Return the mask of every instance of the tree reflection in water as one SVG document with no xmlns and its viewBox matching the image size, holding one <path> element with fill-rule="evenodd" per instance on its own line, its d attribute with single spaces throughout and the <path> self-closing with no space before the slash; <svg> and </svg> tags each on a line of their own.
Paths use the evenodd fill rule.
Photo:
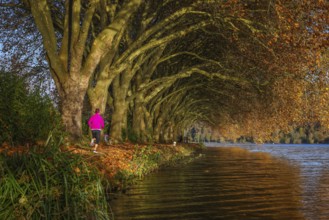
<svg viewBox="0 0 329 220">
<path fill-rule="evenodd" d="M 303 159 L 304 167 L 299 165 L 300 159 L 296 158 L 297 151 L 280 153 L 283 157 L 274 154 L 270 148 L 262 149 L 249 149 L 238 147 L 218 147 L 206 149 L 204 157 L 183 167 L 169 168 L 160 172 L 152 174 L 136 185 L 126 195 L 120 196 L 118 200 L 113 200 L 111 204 L 116 220 L 125 219 L 325 219 L 328 214 L 328 205 L 329 172 L 323 172 L 316 180 L 314 174 L 310 174 L 310 168 Z M 286 155 L 290 153 L 292 158 Z M 317 181 L 316 185 L 312 181 Z M 278 151 L 283 150 L 281 147 Z"/>
</svg>

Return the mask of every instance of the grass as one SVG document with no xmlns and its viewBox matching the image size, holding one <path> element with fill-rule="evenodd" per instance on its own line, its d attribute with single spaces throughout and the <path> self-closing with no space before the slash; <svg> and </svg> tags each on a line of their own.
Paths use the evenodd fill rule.
<svg viewBox="0 0 329 220">
<path fill-rule="evenodd" d="M 102 154 L 96 155 L 91 153 L 89 147 L 67 147 L 62 151 L 58 143 L 63 139 L 50 138 L 46 143 L 46 147 L 41 147 L 25 150 L 21 148 L 14 150 L 10 147 L 2 148 L 0 152 L 0 219 L 92 219 L 114 219 L 108 203 L 113 195 L 112 191 L 123 192 L 136 180 L 164 165 L 180 163 L 186 159 L 196 148 L 192 148 L 168 145 L 150 146 L 127 145 L 111 146 L 104 146 L 100 149 Z"/>
<path fill-rule="evenodd" d="M 61 152 L 59 147 L 47 147 L 44 149 L 36 149 L 31 150 L 26 153 L 14 153 L 4 152 L 0 154 L 0 219 L 111 219 L 111 216 L 103 185 L 104 181 L 100 176 L 95 168 L 90 167 L 81 156 L 67 152 Z"/>
</svg>

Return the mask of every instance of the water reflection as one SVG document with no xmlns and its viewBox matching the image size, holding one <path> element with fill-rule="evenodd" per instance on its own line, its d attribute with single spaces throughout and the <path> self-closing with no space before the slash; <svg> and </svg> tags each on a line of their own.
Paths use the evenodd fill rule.
<svg viewBox="0 0 329 220">
<path fill-rule="evenodd" d="M 307 191 L 302 183 L 305 179 L 305 173 L 302 173 L 300 167 L 287 159 L 275 156 L 271 156 L 271 152 L 262 152 L 256 149 L 252 153 L 251 149 L 238 147 L 222 147 L 218 148 L 208 148 L 205 153 L 205 157 L 185 167 L 167 169 L 149 176 L 134 187 L 127 194 L 111 202 L 111 206 L 116 220 L 125 219 L 199 219 L 325 219 L 327 205 L 321 207 L 314 203 L 322 202 L 327 204 L 329 191 L 314 193 L 314 188 Z M 328 189 L 329 173 L 325 174 L 316 182 L 326 186 L 321 186 L 322 189 Z M 308 202 L 317 208 L 318 214 L 306 211 L 304 205 Z M 314 197 L 314 201 L 310 200 L 305 201 L 304 196 Z"/>
<path fill-rule="evenodd" d="M 315 197 L 314 202 L 315 200 L 315 204 L 313 204 L 313 207 L 315 207 L 315 212 L 318 213 L 319 218 L 317 219 L 329 219 L 329 174 L 328 170 L 325 170 L 322 174 L 319 180 L 318 189 L 320 190 L 316 190 Z"/>
</svg>

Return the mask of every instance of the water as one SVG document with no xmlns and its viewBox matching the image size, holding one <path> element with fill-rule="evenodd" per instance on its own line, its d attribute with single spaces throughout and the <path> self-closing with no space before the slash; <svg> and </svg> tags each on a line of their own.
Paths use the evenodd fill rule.
<svg viewBox="0 0 329 220">
<path fill-rule="evenodd" d="M 316 220 L 329 219 L 329 145 L 222 145 L 216 148 L 217 144 L 210 144 L 202 157 L 190 164 L 177 168 L 169 168 L 160 172 L 150 175 L 134 186 L 128 192 L 110 203 L 116 220 L 138 219 L 147 220 L 153 220 L 184 219 L 188 220 L 205 219 L 241 219 L 245 220 L 254 219 L 290 219 L 303 219 Z"/>
</svg>

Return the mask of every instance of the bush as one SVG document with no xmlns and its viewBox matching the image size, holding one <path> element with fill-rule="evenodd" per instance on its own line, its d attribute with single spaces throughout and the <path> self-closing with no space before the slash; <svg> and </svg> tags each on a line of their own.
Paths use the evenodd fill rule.
<svg viewBox="0 0 329 220">
<path fill-rule="evenodd" d="M 13 145 L 23 144 L 28 142 L 33 143 L 37 141 L 46 139 L 52 128 L 60 123 L 60 118 L 52 102 L 48 96 L 42 96 L 38 88 L 36 88 L 32 91 L 28 90 L 29 86 L 23 78 L 11 73 L 0 72 L 0 134 L 0 144 L 7 142 Z"/>
</svg>

